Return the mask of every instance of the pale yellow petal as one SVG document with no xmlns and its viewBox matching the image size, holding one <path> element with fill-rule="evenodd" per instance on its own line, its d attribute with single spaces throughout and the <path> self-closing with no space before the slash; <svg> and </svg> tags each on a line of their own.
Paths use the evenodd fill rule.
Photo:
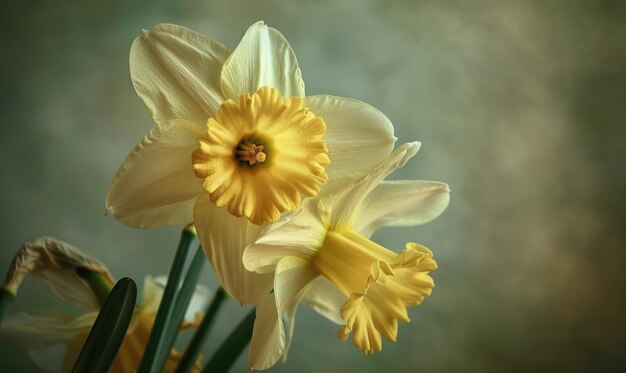
<svg viewBox="0 0 626 373">
<path fill-rule="evenodd" d="M 257 304 L 256 314 L 249 352 L 249 365 L 251 369 L 258 370 L 263 370 L 268 369 L 274 365 L 283 354 L 285 349 L 285 334 L 283 324 L 280 316 L 277 311 L 274 294 L 269 294 Z"/>
<path fill-rule="evenodd" d="M 341 317 L 340 312 L 341 307 L 345 304 L 348 299 L 338 288 L 327 279 L 325 277 L 319 276 L 312 283 L 301 302 L 304 305 L 312 309 L 332 322 L 343 325 L 344 321 Z"/>
<path fill-rule="evenodd" d="M 215 40 L 180 26 L 168 24 L 160 24 L 138 37 L 133 44 L 130 53 L 130 67 L 132 81 L 139 96 L 144 102 L 155 121 L 160 124 L 173 119 L 185 119 L 203 125 L 209 117 L 213 116 L 220 104 L 224 101 L 220 86 L 220 72 L 223 64 L 230 54 L 229 50 Z"/>
<path fill-rule="evenodd" d="M 288 351 L 293 337 L 295 322 L 295 318 L 297 307 L 300 301 L 305 294 L 310 284 L 318 275 L 314 268 L 310 265 L 308 260 L 296 257 L 287 256 L 280 260 L 276 267 L 274 282 L 274 292 L 276 299 L 276 304 L 280 314 L 285 315 L 288 327 L 285 351 L 283 357 L 286 361 Z"/>
<path fill-rule="evenodd" d="M 438 217 L 448 206 L 450 199 L 450 191 L 447 184 L 435 181 L 415 180 L 403 180 L 401 181 L 384 181 L 377 185 L 367 196 L 355 214 L 354 229 L 366 237 L 370 237 L 374 231 L 383 226 L 413 226 L 427 223 Z"/>
<path fill-rule="evenodd" d="M 329 178 L 328 182 L 322 189 L 320 196 L 327 195 L 352 182 L 364 175 L 381 162 L 391 153 L 395 140 L 393 126 L 389 119 L 379 110 L 363 102 L 353 99 L 324 95 L 305 97 L 305 104 L 315 115 L 323 118 L 326 124 L 326 133 L 324 138 L 328 148 L 331 162 L 326 171 Z"/>
<path fill-rule="evenodd" d="M 45 371 L 57 371 L 70 372 L 74 362 L 78 356 L 82 343 L 78 344 L 74 341 L 84 341 L 97 317 L 98 312 L 93 312 L 77 317 L 66 313 L 46 311 L 40 314 L 20 314 L 7 316 L 0 328 L 0 334 L 4 340 L 8 340 L 19 345 L 27 350 L 37 365 Z M 51 356 L 49 352 L 56 352 L 57 356 Z"/>
<path fill-rule="evenodd" d="M 152 312 L 156 314 L 158 310 L 159 306 L 164 290 L 165 285 L 167 280 L 167 276 L 160 276 L 155 279 L 150 275 L 145 275 L 143 283 L 143 291 L 140 305 L 141 309 L 145 312 Z"/>
<path fill-rule="evenodd" d="M 228 294 L 243 304 L 255 303 L 268 294 L 272 287 L 272 275 L 262 275 L 246 270 L 243 265 L 242 258 L 245 247 L 256 239 L 261 227 L 253 224 L 243 217 L 238 218 L 233 216 L 224 208 L 218 208 L 210 201 L 208 193 L 203 193 L 197 200 L 194 210 L 194 223 L 202 246 L 213 268 L 215 274 Z"/>
<path fill-rule="evenodd" d="M 364 199 L 369 193 L 373 189 L 388 175 L 398 168 L 403 167 L 407 161 L 417 153 L 421 144 L 417 142 L 402 144 L 396 151 L 366 175 L 333 197 L 320 200 L 319 208 L 321 215 L 328 215 L 330 220 L 328 223 L 331 229 L 340 229 L 344 227 L 352 226 L 355 218 L 355 214 Z"/>
<path fill-rule="evenodd" d="M 316 253 L 317 248 L 321 246 L 326 234 L 326 229 L 317 215 L 316 202 L 312 200 L 304 203 L 300 211 L 285 217 L 280 221 L 265 228 L 256 240 L 246 248 L 243 257 L 244 266 L 249 270 L 261 273 L 268 273 L 274 271 L 276 265 L 280 259 L 286 256 L 294 256 L 310 260 Z"/>
<path fill-rule="evenodd" d="M 221 76 L 221 87 L 226 98 L 237 100 L 241 94 L 255 92 L 262 87 L 276 88 L 283 98 L 294 97 L 305 97 L 304 84 L 295 54 L 287 41 L 280 32 L 266 25 L 262 22 L 257 22 L 250 27 L 235 50 L 224 64 Z"/>
<path fill-rule="evenodd" d="M 6 316 L 0 329 L 0 334 L 6 336 L 12 340 L 28 348 L 35 348 L 58 342 L 65 342 L 69 340 L 79 332 L 90 329 L 97 316 L 97 312 L 93 312 L 77 317 L 67 313 L 46 311 L 39 314 L 11 314 Z"/>
<path fill-rule="evenodd" d="M 153 228 L 191 223 L 193 218 L 192 212 L 195 199 L 201 192 L 200 180 L 196 178 L 191 161 L 191 154 L 199 145 L 199 139 L 203 134 L 202 129 L 189 121 L 175 120 L 154 127 L 129 155 L 123 163 L 112 182 L 105 200 L 108 215 L 112 215 L 119 221 L 131 226 L 141 228 Z"/>
</svg>

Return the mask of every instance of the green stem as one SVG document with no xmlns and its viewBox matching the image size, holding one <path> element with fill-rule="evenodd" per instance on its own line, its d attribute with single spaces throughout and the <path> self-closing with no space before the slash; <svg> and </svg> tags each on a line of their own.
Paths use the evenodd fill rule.
<svg viewBox="0 0 626 373">
<path fill-rule="evenodd" d="M 195 291 L 197 282 L 203 266 L 206 261 L 206 257 L 201 247 L 199 245 L 188 269 L 182 284 L 178 292 L 174 301 L 174 307 L 162 338 L 164 342 L 161 349 L 157 353 L 155 366 L 161 371 L 174 344 L 179 330 L 192 297 Z"/>
<path fill-rule="evenodd" d="M 201 349 L 207 338 L 214 320 L 220 307 L 226 298 L 226 294 L 223 288 L 219 287 L 215 294 L 201 323 L 188 345 L 182 358 L 177 368 L 176 373 L 188 373 L 194 366 Z"/>
<path fill-rule="evenodd" d="M 111 291 L 113 287 L 108 278 L 104 274 L 100 272 L 96 272 L 85 268 L 77 268 L 76 273 L 83 279 L 87 282 L 97 299 L 101 307 Z"/>
<path fill-rule="evenodd" d="M 180 242 L 174 258 L 156 317 L 138 372 L 141 373 L 157 373 L 159 368 L 155 365 L 156 361 L 156 355 L 164 342 L 162 337 L 167 323 L 174 305 L 173 301 L 175 297 L 179 287 L 184 265 L 189 251 L 194 241 L 196 236 L 189 228 L 185 228 L 182 232 Z"/>
<path fill-rule="evenodd" d="M 203 373 L 224 373 L 228 371 L 237 359 L 245 347 L 249 344 L 252 334 L 254 323 L 256 316 L 254 308 L 238 325 L 234 331 L 227 338 L 213 355 L 203 369 Z"/>
<path fill-rule="evenodd" d="M 2 323 L 3 319 L 7 312 L 10 305 L 14 300 L 15 298 L 15 294 L 4 288 L 0 288 L 0 324 Z"/>
</svg>

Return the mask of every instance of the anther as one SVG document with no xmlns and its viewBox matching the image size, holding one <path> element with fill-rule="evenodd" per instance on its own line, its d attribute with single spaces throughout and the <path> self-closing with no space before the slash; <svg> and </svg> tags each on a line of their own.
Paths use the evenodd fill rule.
<svg viewBox="0 0 626 373">
<path fill-rule="evenodd" d="M 239 144 L 236 150 L 236 155 L 239 160 L 245 162 L 252 166 L 258 162 L 261 163 L 265 162 L 267 156 L 263 151 L 265 146 L 261 145 L 257 145 L 246 139 Z"/>
</svg>

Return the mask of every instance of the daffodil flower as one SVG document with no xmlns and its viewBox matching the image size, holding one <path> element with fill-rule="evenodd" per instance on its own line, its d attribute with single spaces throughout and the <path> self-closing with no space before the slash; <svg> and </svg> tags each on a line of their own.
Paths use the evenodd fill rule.
<svg viewBox="0 0 626 373">
<path fill-rule="evenodd" d="M 130 55 L 130 67 L 133 84 L 157 125 L 153 128 L 124 161 L 113 181 L 106 197 L 106 211 L 118 220 L 133 227 L 150 228 L 194 223 L 204 250 L 225 290 L 243 304 L 257 302 L 272 289 L 272 276 L 247 272 L 240 263 L 244 248 L 254 240 L 263 225 L 277 221 L 284 213 L 297 211 L 303 198 L 329 194 L 362 176 L 391 152 L 395 139 L 390 121 L 377 109 L 357 100 L 323 95 L 305 97 L 304 83 L 294 52 L 282 34 L 259 21 L 250 27 L 237 47 L 232 52 L 215 40 L 179 26 L 163 24 L 143 33 L 133 44 Z"/>
<path fill-rule="evenodd" d="M 437 268 L 431 251 L 422 245 L 410 241 L 398 254 L 368 239 L 375 230 L 384 226 L 411 226 L 425 223 L 439 216 L 449 204 L 449 190 L 447 184 L 431 181 L 382 181 L 386 176 L 406 163 L 419 149 L 420 143 L 406 143 L 363 178 L 331 196 L 307 200 L 300 211 L 272 225 L 252 244 L 245 250 L 243 261 L 246 268 L 263 274 L 275 273 L 273 302 L 259 304 L 249 359 L 254 369 L 268 369 L 287 349 L 292 336 L 296 309 L 299 303 L 304 303 L 341 326 L 338 337 L 344 340 L 351 334 L 354 345 L 367 354 L 382 350 L 381 335 L 394 342 L 397 335 L 397 320 L 409 322 L 406 306 L 416 306 L 430 294 L 434 284 L 428 273 Z M 289 327 L 286 344 L 282 320 L 283 315 L 287 317 Z"/>
<path fill-rule="evenodd" d="M 45 313 L 29 314 L 20 314 L 8 317 L 0 329 L 1 333 L 26 348 L 36 364 L 45 371 L 61 372 L 70 372 L 98 315 L 96 311 L 77 316 L 66 313 L 47 310 Z M 166 278 L 145 276 L 141 306 L 134 313 L 126 335 L 112 365 L 112 372 L 117 373 L 127 373 L 138 369 L 150 335 L 163 291 Z M 198 286 L 187 312 L 181 329 L 198 328 L 200 313 L 206 305 L 209 297 L 206 289 Z M 174 372 L 182 356 L 178 351 L 172 350 L 165 364 L 164 372 Z M 193 371 L 198 373 L 201 369 L 198 361 Z"/>
</svg>

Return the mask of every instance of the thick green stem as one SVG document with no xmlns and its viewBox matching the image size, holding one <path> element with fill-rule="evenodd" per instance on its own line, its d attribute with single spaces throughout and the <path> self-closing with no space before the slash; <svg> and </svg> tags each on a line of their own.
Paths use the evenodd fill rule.
<svg viewBox="0 0 626 373">
<path fill-rule="evenodd" d="M 226 294 L 223 288 L 219 287 L 215 294 L 201 323 L 188 345 L 176 371 L 178 373 L 188 373 L 194 366 L 201 349 L 205 342 L 208 336 L 218 311 L 226 298 Z"/>
<path fill-rule="evenodd" d="M 162 348 L 164 341 L 162 337 L 171 314 L 174 304 L 174 300 L 180 284 L 184 265 L 189 251 L 195 240 L 195 233 L 188 227 L 182 231 L 180 242 L 173 261 L 161 301 L 146 348 L 138 372 L 141 373 L 155 373 L 159 371 L 156 360 L 157 354 Z"/>
<path fill-rule="evenodd" d="M 228 371 L 237 359 L 245 347 L 249 344 L 252 334 L 255 318 L 256 318 L 255 309 L 253 309 L 238 325 L 234 331 L 227 338 L 213 355 L 203 369 L 203 373 L 224 373 Z"/>
</svg>

